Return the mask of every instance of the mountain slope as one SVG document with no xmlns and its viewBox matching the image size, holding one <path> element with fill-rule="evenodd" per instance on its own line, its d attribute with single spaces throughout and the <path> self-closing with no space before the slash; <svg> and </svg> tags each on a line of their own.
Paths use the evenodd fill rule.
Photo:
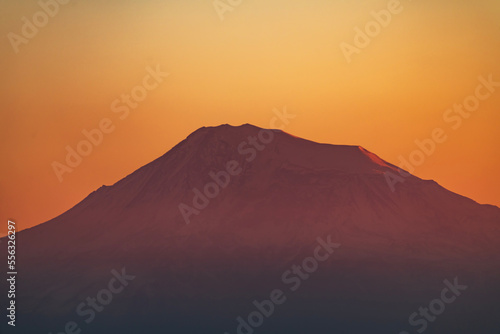
<svg viewBox="0 0 500 334">
<path fill-rule="evenodd" d="M 111 270 L 124 268 L 137 277 L 117 299 L 87 327 L 88 333 L 131 333 L 137 328 L 185 333 L 211 333 L 236 332 L 236 316 L 250 313 L 253 300 L 268 298 L 270 290 L 283 285 L 282 274 L 292 265 L 311 255 L 318 238 L 329 238 L 342 246 L 302 286 L 284 306 L 260 328 L 258 332 L 299 333 L 343 332 L 354 333 L 398 331 L 409 327 L 408 316 L 423 303 L 428 303 L 439 294 L 443 280 L 458 277 L 469 285 L 468 293 L 427 332 L 446 333 L 466 332 L 484 326 L 484 333 L 493 333 L 499 324 L 492 314 L 499 309 L 495 301 L 500 295 L 496 282 L 500 276 L 497 268 L 500 255 L 500 208 L 478 203 L 444 189 L 436 183 L 409 176 L 392 192 L 383 174 L 399 170 L 361 147 L 320 144 L 295 137 L 278 130 L 265 130 L 249 125 L 235 127 L 224 125 L 197 130 L 167 153 L 113 185 L 101 187 L 73 208 L 55 219 L 19 234 L 22 244 L 18 256 L 24 272 L 19 278 L 19 297 L 22 307 L 20 322 L 55 331 L 75 316 L 75 309 L 84 300 L 106 286 Z M 214 173 L 219 175 L 219 185 L 215 187 Z"/>
</svg>

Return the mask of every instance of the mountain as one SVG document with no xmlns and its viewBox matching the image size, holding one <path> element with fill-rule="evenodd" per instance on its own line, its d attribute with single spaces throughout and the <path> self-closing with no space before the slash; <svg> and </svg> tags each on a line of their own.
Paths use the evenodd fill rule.
<svg viewBox="0 0 500 334">
<path fill-rule="evenodd" d="M 198 129 L 164 155 L 139 169 L 113 185 L 99 188 L 74 207 L 56 218 L 18 234 L 17 326 L 22 333 L 150 333 L 305 333 L 309 334 L 332 333 L 500 333 L 499 310 L 500 208 L 489 205 L 482 205 L 445 189 L 435 182 L 408 175 L 393 190 L 388 184 L 386 174 L 403 172 L 362 147 L 321 144 L 295 137 L 280 130 L 265 130 L 248 124 L 236 127 L 225 125 Z"/>
</svg>

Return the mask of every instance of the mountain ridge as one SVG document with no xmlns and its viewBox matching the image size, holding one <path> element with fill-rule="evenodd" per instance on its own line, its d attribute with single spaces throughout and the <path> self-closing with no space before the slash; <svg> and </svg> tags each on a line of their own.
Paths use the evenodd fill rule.
<svg viewBox="0 0 500 334">
<path fill-rule="evenodd" d="M 125 185 L 133 178 L 147 172 L 151 169 L 160 169 L 165 168 L 164 163 L 177 152 L 184 150 L 189 150 L 195 148 L 199 150 L 207 149 L 204 146 L 215 143 L 233 141 L 233 152 L 237 151 L 237 145 L 247 139 L 247 136 L 254 136 L 261 130 L 274 132 L 279 136 L 283 136 L 277 140 L 298 141 L 301 145 L 316 146 L 321 147 L 332 151 L 332 157 L 341 154 L 348 154 L 348 159 L 352 160 L 353 155 L 361 153 L 360 157 L 365 158 L 381 169 L 375 169 L 376 174 L 382 174 L 388 171 L 397 173 L 400 169 L 359 145 L 337 145 L 325 143 L 320 143 L 294 136 L 279 129 L 264 129 L 248 123 L 246 123 L 238 126 L 226 124 L 215 126 L 207 126 L 201 127 L 194 131 L 183 140 L 162 155 L 134 171 L 111 185 L 103 185 L 90 193 L 73 207 L 57 216 L 47 221 L 48 222 L 55 220 L 67 212 L 72 210 L 88 200 L 105 193 L 114 192 L 115 187 Z M 491 204 L 481 204 L 465 196 L 458 194 L 443 187 L 436 180 L 424 180 L 410 174 L 406 171 L 402 171 L 408 175 L 405 180 L 417 180 L 434 183 L 452 194 L 486 207 L 490 207 L 500 210 L 500 208 Z M 289 167 L 296 166 L 303 171 L 312 172 L 320 172 L 337 171 L 328 167 L 317 169 L 303 164 L 295 165 L 290 163 Z M 204 170 L 206 171 L 199 173 L 205 177 L 208 175 L 209 169 Z M 341 172 L 350 172 L 349 167 L 344 167 L 345 169 Z M 32 227 L 28 230 L 44 224 L 47 222 Z M 200 181 L 198 185 L 203 185 L 204 181 Z M 370 171 L 369 167 L 364 171 Z M 231 158 L 227 157 L 228 162 Z"/>
<path fill-rule="evenodd" d="M 445 324 L 457 329 L 453 333 L 467 333 L 498 307 L 500 270 L 496 268 L 500 258 L 500 208 L 482 205 L 442 187 L 435 182 L 409 176 L 393 193 L 388 185 L 383 172 L 395 170 L 377 156 L 359 147 L 320 144 L 291 136 L 280 130 L 267 130 L 250 126 L 200 128 L 163 155 L 110 186 L 100 187 L 72 208 L 54 219 L 18 234 L 25 247 L 19 247 L 18 258 L 23 265 L 23 275 L 19 276 L 19 301 L 23 306 L 22 317 L 49 331 L 61 326 L 58 322 L 71 317 L 80 301 L 102 289 L 100 283 L 109 280 L 110 270 L 124 268 L 137 277 L 115 309 L 101 315 L 100 329 L 93 327 L 92 333 L 133 333 L 132 327 L 153 330 L 164 329 L 167 323 L 178 333 L 221 333 L 231 326 L 239 312 L 244 313 L 249 302 L 273 288 L 285 269 L 310 255 L 310 247 L 320 236 L 343 246 L 314 278 L 315 282 L 294 295 L 299 302 L 276 318 L 282 326 L 304 320 L 315 329 L 316 311 L 322 314 L 321 327 L 347 332 L 352 318 L 373 329 L 373 333 L 387 333 L 396 323 L 404 326 L 415 307 L 433 298 L 443 279 L 458 276 L 470 286 L 470 297 L 464 297 L 474 310 L 468 317 L 449 311 L 456 316 Z M 186 225 L 179 208 L 180 203 L 194 206 L 193 198 L 210 183 L 216 184 L 210 173 L 224 172 L 232 160 L 242 172 L 233 176 Z M 380 300 L 385 306 L 374 319 L 373 310 Z M 495 320 L 486 319 L 492 327 L 498 325 Z M 197 325 L 192 323 L 192 318 L 201 319 Z"/>
</svg>

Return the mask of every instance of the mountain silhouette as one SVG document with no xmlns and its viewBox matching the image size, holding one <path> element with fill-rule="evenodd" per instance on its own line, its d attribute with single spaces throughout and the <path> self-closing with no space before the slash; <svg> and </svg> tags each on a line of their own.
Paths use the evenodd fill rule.
<svg viewBox="0 0 500 334">
<path fill-rule="evenodd" d="M 447 190 L 434 181 L 409 175 L 394 190 L 387 184 L 386 172 L 401 173 L 400 169 L 359 146 L 321 144 L 295 137 L 280 130 L 266 130 L 248 124 L 240 126 L 201 127 L 165 154 L 111 186 L 102 186 L 65 213 L 45 223 L 18 233 L 18 326 L 22 333 L 64 333 L 66 324 L 72 321 L 85 333 L 264 333 L 418 333 L 500 333 L 500 269 L 500 207 L 481 204 Z M 466 288 L 436 316 L 419 316 L 408 322 L 412 314 L 440 299 L 444 288 L 457 282 Z M 102 310 L 91 312 L 89 306 L 78 308 L 88 297 L 95 298 L 104 289 L 113 290 L 111 280 L 117 285 L 124 271 L 130 278 Z M 295 264 L 309 269 L 299 274 L 292 269 Z M 269 304 L 273 290 L 281 304 Z M 103 291 L 100 300 L 110 297 Z"/>
</svg>

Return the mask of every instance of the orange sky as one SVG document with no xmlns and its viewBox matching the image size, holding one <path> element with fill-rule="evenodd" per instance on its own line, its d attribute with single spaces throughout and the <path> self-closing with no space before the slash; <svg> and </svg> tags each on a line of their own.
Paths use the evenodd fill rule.
<svg viewBox="0 0 500 334">
<path fill-rule="evenodd" d="M 399 14 L 392 14 L 391 22 L 348 62 L 340 48 L 341 42 L 354 45 L 355 27 L 363 29 L 373 18 L 371 12 L 386 9 L 391 1 L 305 0 L 245 0 L 220 18 L 211 1 L 72 1 L 60 7 L 58 12 L 15 52 L 8 33 L 22 34 L 23 17 L 30 19 L 41 9 L 36 1 L 19 0 L 0 3 L 2 41 L 0 45 L 0 124 L 2 161 L 1 165 L 0 210 L 2 220 L 15 219 L 21 229 L 41 223 L 67 210 L 103 184 L 110 185 L 164 153 L 198 127 L 209 125 L 250 123 L 267 128 L 274 109 L 286 106 L 289 112 L 298 116 L 284 129 L 294 135 L 321 142 L 360 145 L 397 165 L 401 154 L 407 158 L 416 148 L 415 140 L 429 138 L 434 128 L 442 128 L 449 137 L 413 173 L 420 177 L 435 180 L 445 187 L 482 203 L 500 205 L 500 160 L 497 147 L 500 143 L 500 88 L 487 99 L 455 130 L 442 118 L 446 110 L 475 92 L 479 75 L 487 78 L 490 74 L 500 82 L 500 5 L 499 0 L 457 1 L 423 0 L 401 1 Z M 52 165 L 54 161 L 64 163 L 66 146 L 75 147 L 84 137 L 81 131 L 96 128 L 101 120 L 108 117 L 115 127 L 81 164 L 59 182 Z M 142 83 L 148 69 L 158 66 L 169 74 L 124 120 L 110 108 L 113 102 Z M 0 232 L 5 234 L 6 224 L 0 224 Z"/>
</svg>

